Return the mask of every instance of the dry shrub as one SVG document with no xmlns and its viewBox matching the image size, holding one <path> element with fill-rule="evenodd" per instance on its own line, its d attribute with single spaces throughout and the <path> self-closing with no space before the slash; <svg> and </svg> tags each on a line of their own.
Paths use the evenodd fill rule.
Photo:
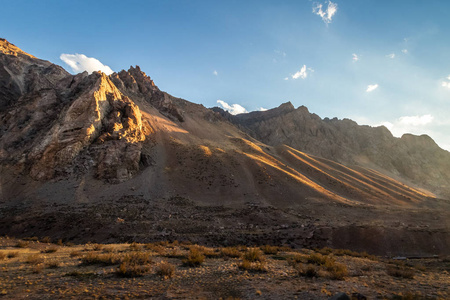
<svg viewBox="0 0 450 300">
<path fill-rule="evenodd" d="M 37 253 L 35 254 L 30 254 L 26 259 L 26 263 L 34 265 L 42 264 L 44 261 L 44 257 Z"/>
<path fill-rule="evenodd" d="M 44 253 L 54 253 L 58 251 L 58 248 L 54 246 L 52 246 L 47 248 L 44 250 L 40 252 Z"/>
<path fill-rule="evenodd" d="M 217 249 L 217 251 L 213 248 L 202 246 L 194 246 L 198 248 L 200 252 L 202 252 L 205 257 L 210 258 L 216 258 L 220 256 L 220 253 Z"/>
<path fill-rule="evenodd" d="M 142 265 L 133 263 L 128 261 L 123 261 L 120 265 L 116 271 L 116 274 L 122 277 L 140 277 L 146 274 L 150 271 L 150 267 L 146 265 Z"/>
<path fill-rule="evenodd" d="M 334 259 L 328 259 L 325 264 L 325 267 L 329 273 L 331 279 L 340 280 L 344 279 L 348 274 L 348 272 L 347 267 L 343 264 L 335 262 Z"/>
<path fill-rule="evenodd" d="M 73 250 L 75 251 L 71 251 L 69 255 L 71 256 L 69 257 L 77 257 L 81 255 L 81 252 L 79 251 Z"/>
<path fill-rule="evenodd" d="M 0 260 L 1 260 L 5 259 L 7 255 L 3 252 L 0 252 Z"/>
<path fill-rule="evenodd" d="M 305 256 L 298 254 L 293 255 L 295 256 L 288 257 L 288 264 L 292 266 L 296 266 L 297 264 L 306 262 L 307 261 L 305 257 Z"/>
<path fill-rule="evenodd" d="M 27 241 L 19 241 L 16 245 L 16 247 L 21 248 L 25 248 L 29 246 L 29 242 Z"/>
<path fill-rule="evenodd" d="M 42 263 L 34 265 L 33 265 L 31 269 L 32 273 L 37 274 L 41 273 L 42 272 L 44 268 L 44 264 Z"/>
<path fill-rule="evenodd" d="M 125 262 L 132 264 L 136 264 L 141 265 L 148 264 L 152 262 L 152 260 L 149 254 L 145 252 L 139 252 L 141 251 L 137 252 L 133 252 L 128 254 L 124 256 L 122 261 Z"/>
<path fill-rule="evenodd" d="M 89 252 L 81 258 L 82 264 L 87 265 L 101 264 L 102 265 L 115 265 L 120 263 L 121 261 L 121 256 L 117 254 L 111 253 L 105 254 L 101 254 L 90 252 Z"/>
<path fill-rule="evenodd" d="M 307 258 L 307 262 L 313 264 L 321 266 L 321 265 L 325 265 L 325 264 L 329 258 L 327 257 L 329 256 L 325 256 L 319 253 L 312 253 L 314 254 L 310 254 Z"/>
<path fill-rule="evenodd" d="M 263 254 L 259 248 L 249 248 L 243 255 L 243 259 L 252 262 L 257 262 L 255 261 L 263 262 L 265 259 L 263 255 Z"/>
<path fill-rule="evenodd" d="M 387 265 L 386 270 L 388 275 L 395 277 L 403 278 L 408 279 L 413 279 L 415 274 L 414 268 L 413 270 L 412 268 L 406 266 L 400 265 Z"/>
<path fill-rule="evenodd" d="M 58 268 L 60 267 L 60 263 L 57 261 L 53 261 L 49 262 L 47 266 L 49 267 L 47 268 L 54 269 Z"/>
<path fill-rule="evenodd" d="M 103 247 L 103 252 L 106 253 L 112 253 L 116 250 L 115 249 L 114 247 L 105 247 L 104 249 Z"/>
<path fill-rule="evenodd" d="M 241 253 L 237 247 L 226 247 L 221 249 L 220 254 L 224 257 L 239 258 L 241 255 Z"/>
<path fill-rule="evenodd" d="M 187 266 L 194 267 L 200 266 L 204 261 L 205 259 L 205 257 L 198 247 L 191 247 L 187 259 L 183 260 L 183 264 Z"/>
<path fill-rule="evenodd" d="M 141 251 L 142 249 L 142 245 L 138 243 L 134 242 L 132 243 L 131 243 L 129 247 L 131 251 Z"/>
<path fill-rule="evenodd" d="M 173 249 L 168 253 L 163 256 L 170 258 L 176 258 L 180 259 L 185 258 L 185 255 L 182 254 L 180 250 L 176 249 Z"/>
<path fill-rule="evenodd" d="M 143 246 L 145 250 L 150 250 L 159 254 L 160 255 L 165 255 L 165 247 L 158 245 L 154 243 L 148 243 Z"/>
<path fill-rule="evenodd" d="M 41 240 L 42 243 L 51 243 L 51 238 L 47 236 L 45 238 L 44 236 Z"/>
<path fill-rule="evenodd" d="M 94 251 L 99 251 L 103 249 L 104 245 L 100 244 L 94 244 L 93 243 L 92 248 Z"/>
<path fill-rule="evenodd" d="M 266 263 L 263 261 L 251 261 L 244 259 L 243 260 L 239 265 L 238 264 L 239 269 L 251 272 L 267 272 Z"/>
<path fill-rule="evenodd" d="M 8 258 L 14 258 L 19 256 L 19 252 L 17 251 L 10 251 L 12 252 L 8 252 L 7 255 Z"/>
<path fill-rule="evenodd" d="M 319 277 L 319 273 L 318 272 L 317 267 L 311 264 L 304 265 L 304 264 L 299 263 L 294 266 L 294 268 L 298 273 L 299 276 L 308 277 L 308 278 Z"/>
<path fill-rule="evenodd" d="M 265 254 L 270 255 L 274 255 L 278 254 L 279 250 L 279 248 L 277 246 L 265 245 L 261 247 L 261 249 L 264 253 Z"/>
<path fill-rule="evenodd" d="M 175 266 L 172 264 L 168 262 L 163 261 L 157 266 L 156 270 L 156 274 L 166 279 L 168 278 L 172 278 L 174 276 L 175 270 Z"/>
</svg>

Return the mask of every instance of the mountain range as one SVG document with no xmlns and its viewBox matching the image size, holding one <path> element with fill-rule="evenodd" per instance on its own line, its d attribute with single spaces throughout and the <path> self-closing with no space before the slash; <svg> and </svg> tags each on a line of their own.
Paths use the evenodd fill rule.
<svg viewBox="0 0 450 300">
<path fill-rule="evenodd" d="M 0 39 L 0 234 L 20 236 L 49 236 L 75 241 L 97 240 L 101 242 L 167 239 L 188 239 L 207 244 L 269 243 L 303 247 L 329 246 L 350 248 L 381 254 L 425 254 L 450 253 L 450 153 L 438 147 L 430 137 L 407 134 L 397 139 L 384 127 L 361 126 L 351 120 L 323 119 L 302 107 L 296 108 L 289 102 L 267 111 L 233 115 L 219 108 L 208 108 L 173 96 L 163 91 L 137 66 L 109 75 L 99 72 L 72 75 L 59 66 L 28 54 L 4 39 Z"/>
</svg>

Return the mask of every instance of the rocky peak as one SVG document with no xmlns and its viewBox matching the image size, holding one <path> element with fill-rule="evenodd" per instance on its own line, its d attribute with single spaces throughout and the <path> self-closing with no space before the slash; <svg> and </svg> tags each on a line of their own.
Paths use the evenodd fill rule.
<svg viewBox="0 0 450 300">
<path fill-rule="evenodd" d="M 6 39 L 0 38 L 0 52 L 4 54 L 16 56 L 21 56 L 19 55 L 27 56 L 31 58 L 35 58 L 35 57 L 23 51 L 19 48 L 13 44 L 7 41 Z"/>
</svg>

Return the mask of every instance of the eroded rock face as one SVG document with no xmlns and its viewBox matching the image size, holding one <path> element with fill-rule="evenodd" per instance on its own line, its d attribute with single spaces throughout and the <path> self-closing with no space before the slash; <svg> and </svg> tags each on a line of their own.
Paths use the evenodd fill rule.
<svg viewBox="0 0 450 300">
<path fill-rule="evenodd" d="M 101 73 L 70 75 L 60 67 L 27 54 L 5 40 L 0 40 L 0 125 L 2 136 L 0 143 L 0 162 L 13 165 L 39 180 L 47 180 L 59 175 L 71 174 L 78 170 L 80 164 L 84 166 L 86 171 L 93 168 L 99 178 L 111 180 L 124 180 L 133 176 L 139 169 L 142 144 L 150 130 L 143 125 L 139 108 L 129 97 L 123 95 L 106 74 Z M 145 82 L 151 87 L 153 82 Z"/>
</svg>

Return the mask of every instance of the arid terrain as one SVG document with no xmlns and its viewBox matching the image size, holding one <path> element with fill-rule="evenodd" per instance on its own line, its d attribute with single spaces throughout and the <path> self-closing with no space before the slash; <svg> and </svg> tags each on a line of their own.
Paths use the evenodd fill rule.
<svg viewBox="0 0 450 300">
<path fill-rule="evenodd" d="M 213 248 L 200 246 L 185 242 L 162 242 L 142 244 L 101 244 L 65 245 L 60 242 L 53 244 L 32 239 L 27 241 L 5 238 L 0 239 L 0 294 L 3 299 L 133 299 L 138 298 L 177 299 L 327 299 L 339 293 L 345 293 L 353 299 L 449 299 L 450 263 L 449 258 L 438 258 L 402 260 L 391 260 L 356 252 L 326 248 L 315 250 L 294 250 L 288 247 L 263 246 L 259 248 L 249 248 L 244 246 Z"/>
<path fill-rule="evenodd" d="M 408 297 L 448 298 L 448 256 L 450 252 L 450 153 L 438 147 L 430 137 L 409 135 L 397 139 L 384 127 L 361 126 L 350 120 L 322 119 L 305 108 L 286 103 L 270 110 L 233 116 L 217 108 L 211 109 L 164 93 L 138 66 L 109 75 L 99 72 L 71 75 L 61 67 L 28 54 L 4 39 L 0 40 L 0 235 L 14 237 L 1 239 L 2 269 L 0 290 L 4 298 L 47 297 L 111 297 L 204 298 L 277 298 L 322 299 L 339 292 L 360 293 L 370 298 L 402 299 L 409 292 Z M 122 263 L 130 263 L 133 247 L 147 259 L 145 276 L 129 279 L 117 278 L 116 270 Z M 264 245 L 274 247 L 276 254 L 265 254 L 261 273 L 239 268 L 247 249 Z M 205 262 L 194 269 L 183 263 L 194 243 L 206 257 Z M 107 266 L 83 262 L 83 256 L 112 253 L 118 257 Z M 172 263 L 176 271 L 171 279 L 163 280 L 155 273 L 162 260 Z M 338 280 L 332 279 L 333 263 L 343 263 L 349 272 Z M 318 263 L 307 257 L 324 248 L 320 252 L 330 258 Z M 415 274 L 394 277 L 393 267 Z M 224 246 L 236 250 L 234 258 L 222 253 Z M 386 259 L 398 256 L 412 259 L 399 263 Z M 20 238 L 35 238 L 19 248 Z M 26 261 L 34 253 L 38 258 L 36 263 Z M 48 244 L 48 240 L 61 241 L 58 245 Z"/>
</svg>

